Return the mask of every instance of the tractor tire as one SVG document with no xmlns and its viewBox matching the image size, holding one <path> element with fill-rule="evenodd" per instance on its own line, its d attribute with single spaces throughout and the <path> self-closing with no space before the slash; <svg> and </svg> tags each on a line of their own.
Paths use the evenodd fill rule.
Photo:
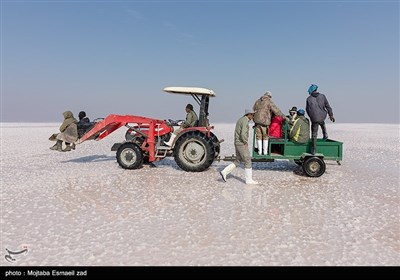
<svg viewBox="0 0 400 280">
<path fill-rule="evenodd" d="M 137 169 L 141 167 L 143 163 L 143 154 L 140 148 L 137 144 L 131 143 L 123 143 L 118 149 L 116 155 L 117 161 L 120 166 L 125 169 Z"/>
<path fill-rule="evenodd" d="M 323 160 L 323 159 L 316 157 L 310 157 L 305 159 L 302 165 L 303 172 L 308 176 L 311 177 L 319 177 L 325 173 L 326 167 L 325 163 Z"/>
<path fill-rule="evenodd" d="M 215 150 L 212 138 L 208 138 L 205 134 L 199 131 L 192 131 L 185 134 L 178 138 L 175 145 L 174 150 L 174 156 L 175 160 L 179 167 L 185 171 L 192 172 L 201 172 L 205 170 L 213 163 L 215 154 Z"/>
<path fill-rule="evenodd" d="M 213 142 L 214 146 L 215 153 L 214 157 L 218 157 L 218 156 L 220 153 L 220 144 L 218 139 L 216 135 L 211 132 L 211 141 Z"/>
<path fill-rule="evenodd" d="M 125 138 L 127 142 L 129 142 L 136 143 L 140 148 L 141 146 L 145 140 L 146 139 L 142 136 L 135 135 L 131 135 L 132 129 L 128 129 L 128 130 L 125 135 Z M 143 154 L 143 162 L 144 164 L 148 164 L 150 163 L 149 158 L 149 156 L 145 154 Z"/>
</svg>

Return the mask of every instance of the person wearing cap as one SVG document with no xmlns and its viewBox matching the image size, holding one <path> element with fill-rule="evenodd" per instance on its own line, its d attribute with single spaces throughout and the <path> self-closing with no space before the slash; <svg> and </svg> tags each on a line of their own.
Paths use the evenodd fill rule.
<svg viewBox="0 0 400 280">
<path fill-rule="evenodd" d="M 328 139 L 328 136 L 325 124 L 325 120 L 328 114 L 329 118 L 332 122 L 335 122 L 335 118 L 334 118 L 332 109 L 325 95 L 318 92 L 318 87 L 316 84 L 312 84 L 308 89 L 309 96 L 306 101 L 306 111 L 311 121 L 312 140 L 311 153 L 314 154 L 316 153 L 317 143 L 318 127 L 321 126 L 322 131 L 323 135 L 323 139 Z"/>
<path fill-rule="evenodd" d="M 80 111 L 78 115 L 79 121 L 79 122 L 86 123 L 90 122 L 90 120 L 87 116 L 85 111 Z"/>
<path fill-rule="evenodd" d="M 89 129 L 93 127 L 94 124 L 90 122 L 90 120 L 87 116 L 85 111 L 80 111 L 78 115 L 79 120 L 77 124 L 78 133 L 78 137 L 81 138 Z M 75 144 L 72 144 L 71 148 L 74 149 L 75 149 Z"/>
<path fill-rule="evenodd" d="M 309 141 L 310 137 L 310 125 L 309 120 L 305 117 L 305 113 L 304 109 L 299 109 L 297 112 L 297 116 L 290 131 L 289 135 L 289 139 L 296 143 L 306 143 Z"/>
<path fill-rule="evenodd" d="M 198 118 L 196 114 L 193 110 L 193 105 L 191 104 L 187 104 L 185 108 L 186 113 L 187 113 L 185 122 L 183 123 L 182 124 L 180 128 L 176 130 L 171 134 L 170 138 L 167 142 L 163 142 L 168 146 L 172 146 L 173 142 L 176 137 L 183 129 L 196 126 L 196 124 L 198 120 Z"/>
<path fill-rule="evenodd" d="M 289 115 L 286 116 L 286 119 L 289 127 L 288 128 L 289 132 L 290 131 L 297 116 L 297 108 L 298 107 L 294 106 L 289 110 Z"/>
<path fill-rule="evenodd" d="M 249 123 L 254 117 L 254 112 L 246 108 L 244 116 L 239 119 L 236 124 L 234 135 L 234 141 L 236 157 L 235 161 L 224 168 L 220 173 L 224 182 L 227 180 L 227 175 L 231 173 L 235 168 L 240 166 L 240 163 L 244 163 L 245 169 L 245 180 L 246 184 L 259 184 L 252 179 L 252 165 L 251 156 L 248 148 L 249 130 Z"/>
<path fill-rule="evenodd" d="M 268 153 L 269 125 L 270 127 L 272 116 L 273 114 L 284 118 L 286 117 L 281 111 L 275 104 L 272 100 L 272 95 L 270 91 L 268 91 L 256 101 L 253 107 L 254 113 L 255 111 L 254 117 L 254 121 L 256 128 L 256 135 L 258 151 L 258 155 L 267 155 Z"/>
</svg>

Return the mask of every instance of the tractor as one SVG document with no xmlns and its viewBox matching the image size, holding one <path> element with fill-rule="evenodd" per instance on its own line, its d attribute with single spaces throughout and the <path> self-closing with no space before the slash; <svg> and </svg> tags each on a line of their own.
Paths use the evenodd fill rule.
<svg viewBox="0 0 400 280">
<path fill-rule="evenodd" d="M 171 146 L 164 145 L 170 138 L 175 126 L 181 122 L 170 120 L 162 120 L 132 115 L 116 115 L 112 114 L 100 121 L 94 124 L 92 128 L 85 132 L 79 140 L 79 143 L 89 140 L 98 140 L 102 139 L 114 131 L 123 126 L 129 128 L 125 134 L 125 141 L 113 144 L 111 151 L 116 151 L 116 158 L 119 165 L 125 169 L 137 169 L 141 167 L 143 163 L 152 163 L 163 159 L 169 156 L 173 156 L 178 166 L 185 171 L 192 172 L 201 172 L 207 169 L 220 154 L 220 144 L 224 140 L 218 140 L 217 136 L 210 131 L 215 127 L 210 126 L 208 118 L 209 101 L 211 97 L 215 97 L 215 93 L 210 89 L 194 87 L 167 87 L 163 90 L 168 93 L 191 95 L 200 107 L 197 124 L 196 126 L 183 129 L 176 137 Z"/>
</svg>

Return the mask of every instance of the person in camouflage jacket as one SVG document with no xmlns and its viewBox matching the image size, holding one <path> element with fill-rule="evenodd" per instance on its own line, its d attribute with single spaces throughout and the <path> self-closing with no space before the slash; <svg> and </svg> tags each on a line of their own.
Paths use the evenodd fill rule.
<svg viewBox="0 0 400 280">
<path fill-rule="evenodd" d="M 60 133 L 54 135 L 57 142 L 54 146 L 50 147 L 51 150 L 64 151 L 62 152 L 70 151 L 75 148 L 71 148 L 70 144 L 76 145 L 74 143 L 78 138 L 77 123 L 79 122 L 74 118 L 73 113 L 70 111 L 65 111 L 63 114 L 64 120 L 59 129 Z M 64 141 L 66 145 L 65 149 L 62 149 L 62 144 Z"/>
<path fill-rule="evenodd" d="M 268 91 L 256 101 L 253 107 L 254 113 L 255 111 L 254 117 L 254 121 L 256 128 L 256 134 L 258 150 L 258 155 L 263 155 L 261 154 L 267 155 L 268 153 L 269 125 L 270 127 L 272 116 L 273 114 L 280 117 L 284 118 L 286 117 L 281 111 L 275 104 L 272 100 L 272 93 Z"/>
</svg>

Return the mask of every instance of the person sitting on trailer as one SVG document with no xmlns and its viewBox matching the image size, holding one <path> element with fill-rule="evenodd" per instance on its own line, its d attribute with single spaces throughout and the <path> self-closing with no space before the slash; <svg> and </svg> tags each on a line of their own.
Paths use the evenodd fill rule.
<svg viewBox="0 0 400 280">
<path fill-rule="evenodd" d="M 282 138 L 283 133 L 282 132 L 282 126 L 284 119 L 281 117 L 276 115 L 272 118 L 271 123 L 269 129 L 269 137 L 272 138 Z"/>
<path fill-rule="evenodd" d="M 196 126 L 198 119 L 197 115 L 196 114 L 193 110 L 193 105 L 188 103 L 185 109 L 187 114 L 185 122 L 182 123 L 181 127 L 173 132 L 170 137 L 169 141 L 165 142 L 165 145 L 170 146 L 172 146 L 173 142 L 176 137 L 182 130 L 187 128 Z"/>
<path fill-rule="evenodd" d="M 297 112 L 297 117 L 295 121 L 294 122 L 289 134 L 289 139 L 296 143 L 306 143 L 309 141 L 310 137 L 310 124 L 309 120 L 305 117 L 305 113 L 304 109 L 299 109 Z"/>
<path fill-rule="evenodd" d="M 289 115 L 286 116 L 286 119 L 288 123 L 288 130 L 290 131 L 291 127 L 292 129 L 293 124 L 296 119 L 297 115 L 297 108 L 298 107 L 294 106 L 289 110 Z"/>
</svg>

